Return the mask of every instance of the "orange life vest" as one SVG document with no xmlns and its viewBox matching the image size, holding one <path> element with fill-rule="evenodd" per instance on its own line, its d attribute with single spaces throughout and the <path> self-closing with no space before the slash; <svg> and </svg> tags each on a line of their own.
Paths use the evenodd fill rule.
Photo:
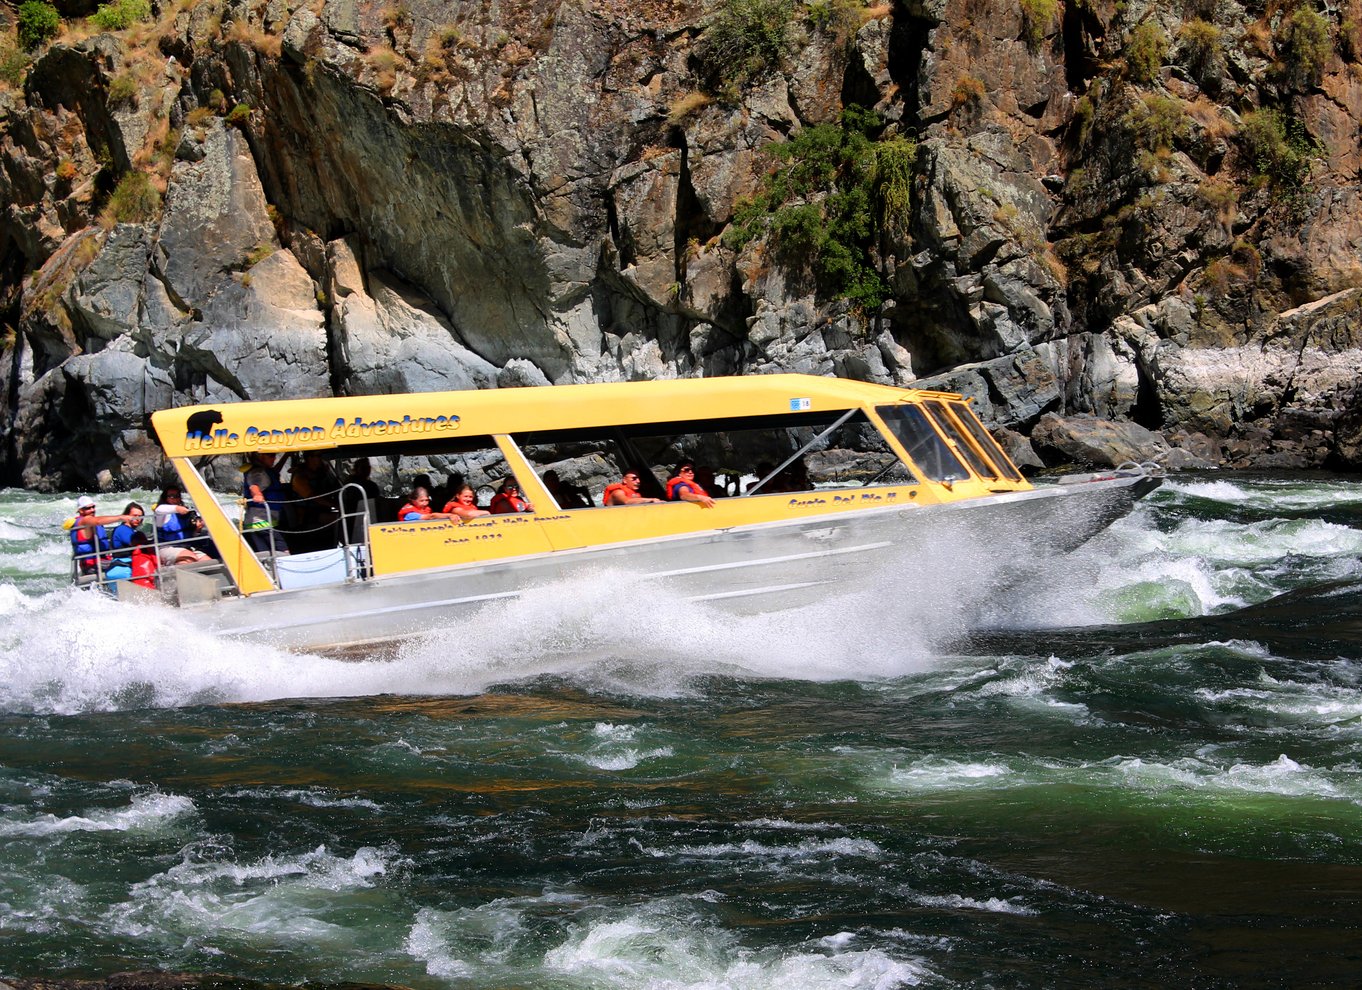
<svg viewBox="0 0 1362 990">
<path fill-rule="evenodd" d="M 412 503 L 408 503 L 403 505 L 397 514 L 397 521 L 407 521 L 406 516 L 411 513 L 417 513 L 424 519 L 432 515 L 433 511 L 429 506 L 423 507 L 418 506 Z"/>
<path fill-rule="evenodd" d="M 666 487 L 666 494 L 669 501 L 681 500 L 677 491 L 679 487 L 684 486 L 688 487 L 696 494 L 707 498 L 707 492 L 697 483 L 693 480 L 689 481 L 685 481 L 678 476 L 668 480 Z"/>
<path fill-rule="evenodd" d="M 498 493 L 492 498 L 489 508 L 493 514 L 501 514 L 523 512 L 527 510 L 529 502 L 518 495 L 512 495 L 508 493 Z"/>
<path fill-rule="evenodd" d="M 627 498 L 635 496 L 635 492 L 622 482 L 618 482 L 608 485 L 604 490 L 602 496 L 602 505 L 607 507 L 613 504 L 611 500 L 613 494 L 617 492 L 622 494 Z"/>
</svg>

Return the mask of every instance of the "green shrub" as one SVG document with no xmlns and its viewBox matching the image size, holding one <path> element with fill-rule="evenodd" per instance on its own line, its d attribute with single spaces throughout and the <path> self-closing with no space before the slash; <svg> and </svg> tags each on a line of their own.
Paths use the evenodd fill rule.
<svg viewBox="0 0 1362 990">
<path fill-rule="evenodd" d="M 249 122 L 252 112 L 251 108 L 248 104 L 240 103 L 234 106 L 225 116 L 226 123 L 239 127 L 243 127 Z"/>
<path fill-rule="evenodd" d="M 813 0 L 808 7 L 809 17 L 815 27 L 834 36 L 841 43 L 846 44 L 856 33 L 864 23 L 865 7 L 863 0 Z"/>
<path fill-rule="evenodd" d="M 824 124 L 806 128 L 789 141 L 771 148 L 776 164 L 753 197 L 740 203 L 723 242 L 735 250 L 762 236 L 767 236 L 776 255 L 790 270 L 811 273 L 819 292 L 826 296 L 845 298 L 857 305 L 874 309 L 883 301 L 887 288 L 869 253 L 877 231 L 905 231 L 908 223 L 912 164 L 916 147 L 905 138 L 876 143 L 869 135 L 880 127 L 878 115 L 854 106 L 844 111 L 840 124 Z"/>
<path fill-rule="evenodd" d="M 16 87 L 21 86 L 29 64 L 29 59 L 27 55 L 22 49 L 4 41 L 0 43 L 0 79 L 11 86 Z"/>
<path fill-rule="evenodd" d="M 1185 139 L 1190 130 L 1190 120 L 1183 102 L 1179 99 L 1153 94 L 1143 96 L 1139 105 L 1127 114 L 1126 121 L 1136 133 L 1140 146 L 1148 151 L 1159 152 L 1171 150 L 1179 140 Z"/>
<path fill-rule="evenodd" d="M 1219 79 L 1223 66 L 1222 32 L 1218 27 L 1200 18 L 1194 18 L 1185 22 L 1178 31 L 1177 39 L 1182 63 L 1196 80 L 1203 85 Z"/>
<path fill-rule="evenodd" d="M 1019 0 L 1023 21 L 1023 36 L 1028 46 L 1033 50 L 1039 47 L 1054 25 L 1059 15 L 1059 0 Z"/>
<path fill-rule="evenodd" d="M 26 49 L 32 49 L 58 34 L 61 24 L 61 18 L 54 6 L 41 0 L 26 0 L 19 6 L 18 17 L 18 35 L 21 45 Z"/>
<path fill-rule="evenodd" d="M 1275 110 L 1266 109 L 1247 113 L 1243 116 L 1239 136 L 1247 160 L 1253 173 L 1281 188 L 1299 189 L 1308 177 L 1317 150 L 1298 121 L 1287 122 L 1281 113 Z"/>
<path fill-rule="evenodd" d="M 137 23 L 149 20 L 151 16 L 150 0 L 110 0 L 109 3 L 102 4 L 89 18 L 90 22 L 102 30 L 109 31 L 124 30 Z"/>
<path fill-rule="evenodd" d="M 1283 73 L 1288 84 L 1298 89 L 1309 88 L 1319 83 L 1332 50 L 1328 21 L 1309 5 L 1297 8 L 1290 18 L 1283 21 L 1279 33 L 1279 51 L 1283 64 Z"/>
<path fill-rule="evenodd" d="M 137 96 L 137 84 L 131 73 L 124 72 L 114 77 L 109 84 L 107 99 L 108 105 L 112 107 L 134 102 Z"/>
<path fill-rule="evenodd" d="M 145 223 L 153 221 L 159 217 L 161 208 L 161 195 L 152 183 L 150 176 L 141 171 L 131 171 L 124 175 L 115 188 L 105 208 L 104 216 L 111 224 L 122 223 Z"/>
<path fill-rule="evenodd" d="M 790 49 L 794 7 L 794 0 L 721 0 L 719 8 L 706 25 L 697 47 L 696 55 L 702 79 L 711 90 L 728 92 L 733 95 L 744 86 L 778 66 Z"/>
<path fill-rule="evenodd" d="M 1157 24 L 1146 21 L 1137 25 L 1131 33 L 1125 52 L 1129 78 L 1135 82 L 1145 84 L 1153 82 L 1165 62 L 1169 45 L 1167 36 Z"/>
</svg>

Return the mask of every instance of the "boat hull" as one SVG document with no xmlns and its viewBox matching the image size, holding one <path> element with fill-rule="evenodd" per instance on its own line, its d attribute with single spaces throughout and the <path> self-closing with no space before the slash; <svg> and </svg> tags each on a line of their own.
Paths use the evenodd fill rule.
<svg viewBox="0 0 1362 990">
<path fill-rule="evenodd" d="M 215 631 L 295 650 L 343 650 L 394 641 L 430 632 L 490 604 L 581 573 L 620 571 L 630 582 L 653 581 L 679 597 L 743 611 L 772 611 L 897 580 L 907 571 L 966 571 L 976 592 L 1017 574 L 1019 562 L 1075 548 L 1130 511 L 1135 501 L 1160 483 L 1157 478 L 1135 475 L 1081 480 L 947 504 L 895 506 L 575 550 L 541 553 L 502 561 L 436 569 L 343 584 L 222 599 L 196 607 Z"/>
</svg>

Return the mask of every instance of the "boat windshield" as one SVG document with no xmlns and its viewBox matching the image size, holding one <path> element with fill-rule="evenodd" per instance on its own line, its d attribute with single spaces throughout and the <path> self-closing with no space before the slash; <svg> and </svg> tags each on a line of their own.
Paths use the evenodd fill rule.
<svg viewBox="0 0 1362 990">
<path fill-rule="evenodd" d="M 990 480 L 997 480 L 998 471 L 984 458 L 951 415 L 944 403 L 936 400 L 929 400 L 925 403 L 936 422 L 954 445 L 956 452 L 967 460 L 969 465 L 980 478 Z"/>
<path fill-rule="evenodd" d="M 1014 481 L 1022 481 L 1022 475 L 1002 449 L 995 439 L 965 402 L 952 402 L 949 406 L 952 413 L 975 440 L 986 456 L 990 458 L 1006 477 Z"/>
<path fill-rule="evenodd" d="M 927 477 L 938 482 L 952 482 L 970 478 L 969 471 L 933 427 L 927 413 L 920 407 L 911 403 L 887 406 L 877 406 L 876 410 L 911 458 Z"/>
</svg>

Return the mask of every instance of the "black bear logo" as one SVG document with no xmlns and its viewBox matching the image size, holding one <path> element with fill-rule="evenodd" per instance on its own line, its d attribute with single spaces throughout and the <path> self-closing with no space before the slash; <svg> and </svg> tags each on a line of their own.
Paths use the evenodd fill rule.
<svg viewBox="0 0 1362 990">
<path fill-rule="evenodd" d="M 189 416 L 186 425 L 186 439 L 201 438 L 211 437 L 214 426 L 223 422 L 223 415 L 217 410 L 201 410 Z"/>
</svg>

